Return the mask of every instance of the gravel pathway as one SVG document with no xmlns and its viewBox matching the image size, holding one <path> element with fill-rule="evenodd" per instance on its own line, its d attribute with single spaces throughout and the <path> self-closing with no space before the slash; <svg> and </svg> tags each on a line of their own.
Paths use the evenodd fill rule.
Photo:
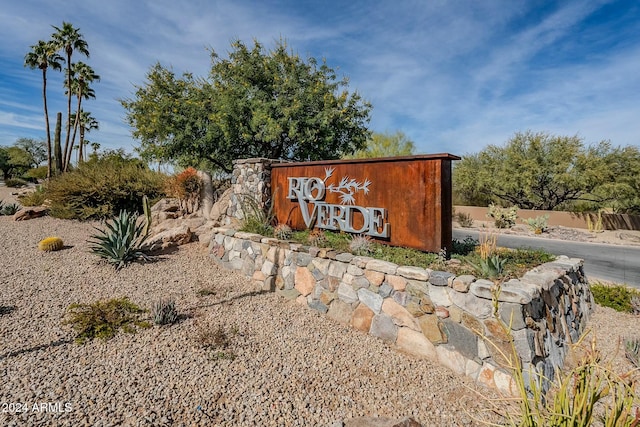
<svg viewBox="0 0 640 427">
<path fill-rule="evenodd" d="M 87 238 L 93 231 L 92 224 L 59 220 L 48 217 L 20 222 L 0 216 L 0 234 L 4 239 L 0 251 L 0 337 L 0 371 L 2 375 L 0 425 L 78 425 L 96 426 L 119 425 L 249 425 L 307 426 L 330 425 L 337 420 L 372 415 L 401 418 L 409 415 L 425 425 L 476 425 L 472 417 L 487 419 L 485 402 L 479 397 L 470 381 L 430 362 L 399 354 L 377 339 L 341 325 L 324 316 L 271 293 L 261 293 L 245 278 L 217 267 L 198 244 L 190 244 L 149 264 L 133 264 L 118 272 L 88 252 Z M 141 330 L 135 334 L 121 334 L 106 342 L 97 340 L 81 345 L 73 343 L 74 332 L 60 323 L 69 304 L 125 296 L 146 309 L 161 297 L 174 297 L 183 319 L 175 325 Z M 199 345 L 201 331 L 214 331 L 220 326 L 229 334 L 230 346 L 222 356 Z M 65 250 L 45 254 L 36 248 L 38 240 L 53 234 L 65 240 Z M 197 296 L 200 289 L 210 289 L 214 295 Z M 223 355 L 235 354 L 233 361 Z"/>
</svg>

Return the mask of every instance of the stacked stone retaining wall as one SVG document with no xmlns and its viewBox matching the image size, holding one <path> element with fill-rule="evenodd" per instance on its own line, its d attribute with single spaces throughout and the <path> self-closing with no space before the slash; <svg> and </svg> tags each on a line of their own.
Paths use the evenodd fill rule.
<svg viewBox="0 0 640 427">
<path fill-rule="evenodd" d="M 593 300 L 583 270 L 583 260 L 562 257 L 533 269 L 520 278 L 503 282 L 498 293 L 494 282 L 468 275 L 460 276 L 413 266 L 400 266 L 386 261 L 287 242 L 226 228 L 216 228 L 209 247 L 212 258 L 223 267 L 241 272 L 254 280 L 260 288 L 276 292 L 286 299 L 294 300 L 339 322 L 382 339 L 402 351 L 437 362 L 484 385 L 510 395 L 518 393 L 511 373 L 514 351 L 522 363 L 525 380 L 530 381 L 542 374 L 547 378 L 554 378 L 554 372 L 562 366 L 570 343 L 577 341 L 584 329 L 593 305 Z"/>
</svg>

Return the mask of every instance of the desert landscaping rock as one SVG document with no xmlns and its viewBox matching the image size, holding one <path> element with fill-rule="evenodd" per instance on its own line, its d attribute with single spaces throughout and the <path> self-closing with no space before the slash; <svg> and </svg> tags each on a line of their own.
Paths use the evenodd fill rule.
<svg viewBox="0 0 640 427">
<path fill-rule="evenodd" d="M 0 250 L 0 403 L 29 405 L 29 412 L 0 412 L 0 426 L 110 426 L 304 426 L 350 425 L 351 420 L 374 419 L 406 420 L 408 416 L 423 426 L 470 426 L 504 422 L 491 411 L 492 404 L 481 397 L 496 398 L 496 394 L 455 373 L 476 372 L 479 365 L 465 365 L 443 347 L 436 354 L 442 364 L 449 362 L 451 370 L 427 359 L 399 353 L 393 347 L 418 337 L 413 329 L 398 326 L 384 313 L 377 315 L 361 302 L 356 308 L 357 293 L 351 288 L 355 301 L 345 302 L 336 291 L 335 311 L 325 315 L 308 307 L 308 299 L 294 290 L 292 269 L 285 299 L 279 292 L 265 292 L 250 279 L 220 267 L 200 243 L 185 244 L 146 263 L 134 263 L 117 272 L 89 252 L 88 239 L 98 224 L 58 220 L 47 216 L 17 223 L 9 217 L 0 217 L 0 234 L 4 237 Z M 79 345 L 73 342 L 74 332 L 61 322 L 70 303 L 87 303 L 125 296 L 147 310 L 160 298 L 174 298 L 181 317 L 177 324 L 140 330 L 134 334 L 120 334 L 106 342 L 98 340 Z M 597 306 L 591 320 L 599 348 L 604 355 L 616 355 L 612 367 L 618 372 L 630 371 L 631 365 L 617 349 L 618 339 L 637 332 L 637 317 Z M 220 328 L 226 332 L 230 343 L 224 350 L 204 347 L 201 337 Z M 37 250 L 37 242 L 48 235 L 60 236 L 67 246 L 59 252 L 44 253 Z M 506 379 L 494 373 L 486 363 L 478 374 L 486 384 L 504 383 Z M 351 322 L 387 338 L 389 343 L 342 323 L 354 306 Z M 478 339 L 477 357 L 489 357 Z M 353 261 L 353 265 L 363 269 L 368 261 Z M 14 201 L 0 190 L 0 200 Z M 212 240 L 224 249 L 225 241 Z M 532 337 L 522 336 L 523 343 Z"/>
</svg>

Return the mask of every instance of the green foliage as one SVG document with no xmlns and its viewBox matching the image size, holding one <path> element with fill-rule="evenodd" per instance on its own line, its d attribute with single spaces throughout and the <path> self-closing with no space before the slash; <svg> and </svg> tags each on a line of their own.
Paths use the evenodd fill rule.
<svg viewBox="0 0 640 427">
<path fill-rule="evenodd" d="M 547 229 L 549 216 L 550 215 L 547 214 L 533 218 L 522 219 L 522 221 L 528 225 L 532 231 L 534 231 L 537 235 L 543 232 Z"/>
<path fill-rule="evenodd" d="M 471 263 L 471 264 L 477 272 L 477 274 L 481 276 L 486 278 L 493 279 L 503 275 L 508 260 L 501 258 L 499 254 L 494 254 L 484 258 L 480 258 L 479 263 L 475 264 Z"/>
<path fill-rule="evenodd" d="M 39 206 L 43 205 L 46 199 L 45 188 L 41 185 L 35 187 L 35 191 L 28 193 L 24 195 L 18 196 L 18 201 L 24 206 Z"/>
<path fill-rule="evenodd" d="M 466 236 L 462 241 L 455 239 L 452 240 L 452 254 L 460 255 L 464 256 L 474 251 L 477 246 L 479 245 L 479 241 L 475 239 L 470 236 Z"/>
<path fill-rule="evenodd" d="M 516 205 L 523 209 L 550 210 L 557 208 L 570 209 L 577 202 L 589 202 L 596 208 L 612 203 L 617 211 L 630 213 L 639 205 L 640 183 L 637 178 L 640 167 L 640 150 L 636 147 L 615 148 L 605 141 L 586 147 L 579 137 L 554 136 L 546 133 L 534 133 L 529 131 L 524 133 L 516 133 L 503 147 L 490 145 L 479 153 L 464 156 L 461 161 L 456 163 L 453 172 L 453 187 L 460 203 L 477 204 L 485 206 L 490 202 Z"/>
<path fill-rule="evenodd" d="M 38 181 L 46 179 L 47 175 L 47 166 L 41 166 L 39 167 L 33 168 L 28 170 L 23 176 L 25 179 Z"/>
<path fill-rule="evenodd" d="M 115 336 L 119 330 L 129 333 L 135 332 L 135 327 L 139 327 L 146 328 L 150 326 L 148 322 L 141 319 L 142 315 L 147 312 L 124 297 L 119 299 L 113 299 L 106 301 L 98 301 L 91 304 L 85 304 L 77 303 L 69 305 L 63 324 L 72 326 L 77 335 L 75 339 L 77 343 L 82 344 L 97 337 L 106 340 Z"/>
<path fill-rule="evenodd" d="M 30 168 L 35 168 L 42 163 L 47 160 L 47 151 L 46 142 L 43 140 L 38 140 L 31 138 L 19 138 L 14 144 L 14 146 L 24 150 L 24 163 L 29 165 Z M 46 176 L 46 167 L 45 169 L 45 178 Z"/>
<path fill-rule="evenodd" d="M 14 203 L 4 204 L 0 200 L 0 216 L 9 216 L 13 215 L 20 210 L 20 205 Z"/>
<path fill-rule="evenodd" d="M 462 228 L 469 228 L 473 226 L 473 220 L 470 213 L 461 212 L 457 212 L 454 214 L 454 218 Z"/>
<path fill-rule="evenodd" d="M 640 369 L 640 338 L 626 338 L 625 341 L 625 356 L 635 367 Z"/>
<path fill-rule="evenodd" d="M 274 217 L 272 207 L 272 205 L 264 206 L 255 198 L 248 195 L 243 195 L 241 203 L 241 208 L 244 215 L 244 219 L 241 227 L 241 231 L 258 234 L 265 236 L 272 236 L 274 231 L 273 227 Z"/>
<path fill-rule="evenodd" d="M 408 156 L 414 154 L 415 148 L 414 142 L 409 139 L 403 132 L 399 131 L 392 134 L 387 132 L 383 133 L 373 133 L 369 139 L 365 142 L 365 148 L 358 150 L 352 154 L 344 156 L 345 159 L 358 158 L 358 159 L 369 158 L 391 157 L 402 156 Z"/>
<path fill-rule="evenodd" d="M 11 178 L 5 180 L 5 185 L 8 187 L 15 188 L 19 188 L 24 187 L 28 185 L 27 181 L 24 180 L 19 178 Z"/>
<path fill-rule="evenodd" d="M 175 303 L 175 300 L 171 299 L 161 299 L 155 303 L 152 310 L 151 315 L 155 324 L 162 325 L 166 325 L 175 323 L 178 319 L 178 314 Z"/>
<path fill-rule="evenodd" d="M 353 254 L 361 256 L 368 256 L 374 251 L 373 242 L 369 236 L 364 235 L 360 234 L 361 235 L 356 235 L 351 238 L 351 242 L 349 244 L 349 249 Z"/>
<path fill-rule="evenodd" d="M 106 153 L 81 164 L 78 168 L 50 180 L 45 187 L 45 197 L 51 201 L 51 216 L 62 218 L 86 220 L 113 217 L 123 210 L 134 212 L 142 212 L 142 199 L 145 194 L 152 200 L 160 197 L 163 193 L 164 176 L 151 170 L 139 160 L 126 156 L 120 151 Z"/>
<path fill-rule="evenodd" d="M 494 219 L 494 225 L 498 228 L 509 228 L 516 224 L 515 223 L 517 218 L 517 206 L 513 206 L 508 208 L 504 208 L 497 206 L 493 204 L 490 204 L 488 210 L 487 217 Z"/>
<path fill-rule="evenodd" d="M 141 249 L 143 243 L 147 239 L 148 235 L 144 233 L 145 227 L 144 221 L 139 223 L 137 214 L 124 210 L 110 222 L 105 222 L 105 229 L 96 229 L 99 233 L 91 236 L 90 245 L 91 252 L 114 265 L 118 271 L 127 264 L 136 260 L 148 258 Z"/>
<path fill-rule="evenodd" d="M 211 51 L 212 66 L 208 78 L 197 78 L 187 72 L 180 77 L 158 64 L 154 65 L 147 74 L 145 84 L 136 87 L 135 98 L 120 100 L 127 113 L 127 121 L 133 129 L 133 136 L 141 141 L 139 151 L 144 158 L 160 161 L 174 161 L 183 166 L 192 165 L 199 166 L 204 159 L 212 166 L 230 172 L 233 159 L 255 157 L 296 160 L 336 159 L 363 147 L 369 135 L 366 125 L 369 120 L 370 104 L 363 101 L 357 93 L 349 93 L 347 79 L 337 80 L 334 70 L 312 58 L 305 60 L 289 50 L 283 41 L 278 42 L 273 50 L 267 51 L 257 40 L 251 49 L 239 40 L 232 42 L 228 59 L 223 59 Z"/>
<path fill-rule="evenodd" d="M 611 285 L 607 285 L 596 283 L 590 284 L 590 286 L 595 302 L 602 306 L 609 307 L 621 312 L 634 313 L 634 308 L 632 303 L 633 297 L 640 297 L 640 291 L 623 286 Z"/>
</svg>

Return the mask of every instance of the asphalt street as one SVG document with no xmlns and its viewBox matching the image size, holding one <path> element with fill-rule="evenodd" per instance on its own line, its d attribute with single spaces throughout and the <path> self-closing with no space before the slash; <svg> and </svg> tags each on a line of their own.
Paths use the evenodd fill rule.
<svg viewBox="0 0 640 427">
<path fill-rule="evenodd" d="M 591 282 L 598 279 L 640 288 L 640 246 L 630 246 L 602 244 L 587 242 L 578 242 L 532 237 L 498 234 L 498 246 L 513 248 L 524 248 L 543 249 L 555 255 L 565 255 L 569 257 L 584 259 L 584 271 Z M 478 231 L 453 229 L 453 238 L 461 240 L 468 236 L 478 239 Z"/>
</svg>

